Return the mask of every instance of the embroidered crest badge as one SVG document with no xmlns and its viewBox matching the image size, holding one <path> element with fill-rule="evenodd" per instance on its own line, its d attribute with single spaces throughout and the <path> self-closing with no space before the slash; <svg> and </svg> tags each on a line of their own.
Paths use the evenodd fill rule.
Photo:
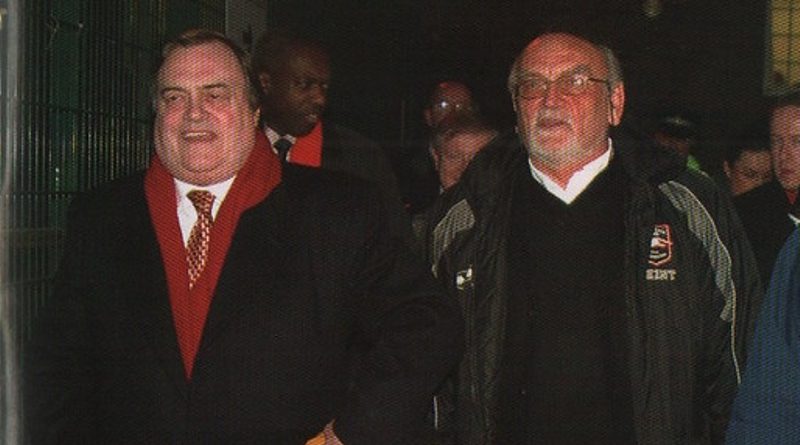
<svg viewBox="0 0 800 445">
<path fill-rule="evenodd" d="M 655 267 L 661 267 L 672 261 L 673 243 L 671 233 L 671 228 L 669 224 L 655 224 L 650 246 L 649 264 Z"/>
</svg>

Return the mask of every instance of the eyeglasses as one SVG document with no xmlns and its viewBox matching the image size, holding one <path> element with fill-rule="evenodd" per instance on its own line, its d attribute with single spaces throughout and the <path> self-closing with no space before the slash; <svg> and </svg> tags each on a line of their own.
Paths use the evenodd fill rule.
<svg viewBox="0 0 800 445">
<path fill-rule="evenodd" d="M 770 145 L 773 149 L 781 147 L 781 149 L 784 145 L 792 147 L 796 147 L 800 146 L 800 135 L 790 135 L 784 136 L 772 134 L 770 138 Z"/>
<path fill-rule="evenodd" d="M 444 101 L 440 101 L 432 104 L 431 108 L 436 110 L 447 111 L 459 111 L 463 110 L 467 111 L 472 109 L 472 107 L 469 103 L 455 102 Z"/>
<path fill-rule="evenodd" d="M 605 79 L 594 78 L 584 73 L 566 73 L 554 80 L 549 80 L 541 76 L 536 75 L 524 78 L 518 82 L 516 91 L 518 96 L 527 99 L 532 99 L 544 97 L 547 93 L 552 84 L 557 93 L 564 96 L 575 96 L 585 94 L 588 90 L 591 82 L 595 82 L 605 84 L 610 93 L 610 82 Z"/>
</svg>

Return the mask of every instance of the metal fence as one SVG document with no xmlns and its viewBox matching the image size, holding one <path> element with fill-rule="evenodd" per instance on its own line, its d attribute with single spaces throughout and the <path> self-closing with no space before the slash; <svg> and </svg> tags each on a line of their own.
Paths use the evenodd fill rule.
<svg viewBox="0 0 800 445">
<path fill-rule="evenodd" d="M 13 49 L 22 56 L 11 61 L 6 36 L 0 35 L 0 60 L 5 64 L 16 63 L 17 80 L 10 84 L 6 70 L 2 70 L 2 110 L 11 109 L 18 118 L 12 130 L 5 111 L 1 117 L 0 128 L 3 132 L 0 165 L 8 173 L 3 181 L 0 225 L 0 246 L 6 255 L 0 280 L 0 294 L 9 305 L 4 324 L 14 335 L 14 351 L 22 351 L 32 320 L 47 302 L 54 273 L 62 252 L 66 210 L 72 197 L 97 185 L 145 167 L 151 154 L 151 126 L 150 87 L 161 42 L 187 27 L 203 27 L 225 31 L 225 0 L 29 0 L 22 3 L 13 15 L 19 19 L 18 45 Z M 7 0 L 0 0 L 0 9 L 7 8 Z M 12 90 L 19 91 L 13 101 L 9 95 Z"/>
</svg>

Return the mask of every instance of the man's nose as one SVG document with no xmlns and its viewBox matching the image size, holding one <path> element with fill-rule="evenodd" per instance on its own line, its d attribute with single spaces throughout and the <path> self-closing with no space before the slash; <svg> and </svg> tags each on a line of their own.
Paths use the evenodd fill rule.
<svg viewBox="0 0 800 445">
<path fill-rule="evenodd" d="M 327 90 L 324 85 L 318 84 L 314 84 L 311 88 L 310 94 L 312 103 L 320 108 L 324 108 L 326 104 L 327 98 Z"/>
<path fill-rule="evenodd" d="M 777 141 L 773 141 L 771 149 L 773 159 L 777 161 L 781 161 L 785 158 L 786 152 L 785 147 L 782 142 Z"/>
<path fill-rule="evenodd" d="M 543 98 L 543 103 L 548 106 L 554 105 L 561 96 L 561 94 L 558 90 L 557 86 L 555 82 L 551 82 L 547 84 L 547 86 Z"/>
<path fill-rule="evenodd" d="M 206 112 L 204 101 L 199 97 L 190 97 L 187 112 L 189 119 L 194 120 L 199 120 L 205 117 Z"/>
</svg>

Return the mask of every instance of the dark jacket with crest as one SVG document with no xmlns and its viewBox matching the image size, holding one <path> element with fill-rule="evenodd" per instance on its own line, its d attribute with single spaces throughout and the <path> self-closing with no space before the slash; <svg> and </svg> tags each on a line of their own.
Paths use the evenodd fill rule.
<svg viewBox="0 0 800 445">
<path fill-rule="evenodd" d="M 761 294 L 755 262 L 732 204 L 704 175 L 688 170 L 679 157 L 621 137 L 613 139 L 614 155 L 620 158 L 629 186 L 625 198 L 625 250 L 623 299 L 626 307 L 633 416 L 636 439 L 641 444 L 699 444 L 721 442 L 745 358 L 745 343 L 752 329 L 753 316 Z M 447 191 L 431 213 L 426 240 L 429 263 L 452 297 L 461 304 L 466 326 L 466 351 L 458 372 L 451 381 L 450 390 L 437 399 L 438 426 L 451 429 L 459 445 L 482 445 L 494 443 L 509 290 L 507 249 L 515 240 L 508 238 L 512 189 L 522 175 L 530 175 L 526 153 L 514 132 L 498 138 L 473 160 L 458 185 Z M 446 407 L 454 406 L 454 419 L 448 426 Z M 536 397 L 536 388 L 529 388 L 523 397 Z"/>
</svg>

